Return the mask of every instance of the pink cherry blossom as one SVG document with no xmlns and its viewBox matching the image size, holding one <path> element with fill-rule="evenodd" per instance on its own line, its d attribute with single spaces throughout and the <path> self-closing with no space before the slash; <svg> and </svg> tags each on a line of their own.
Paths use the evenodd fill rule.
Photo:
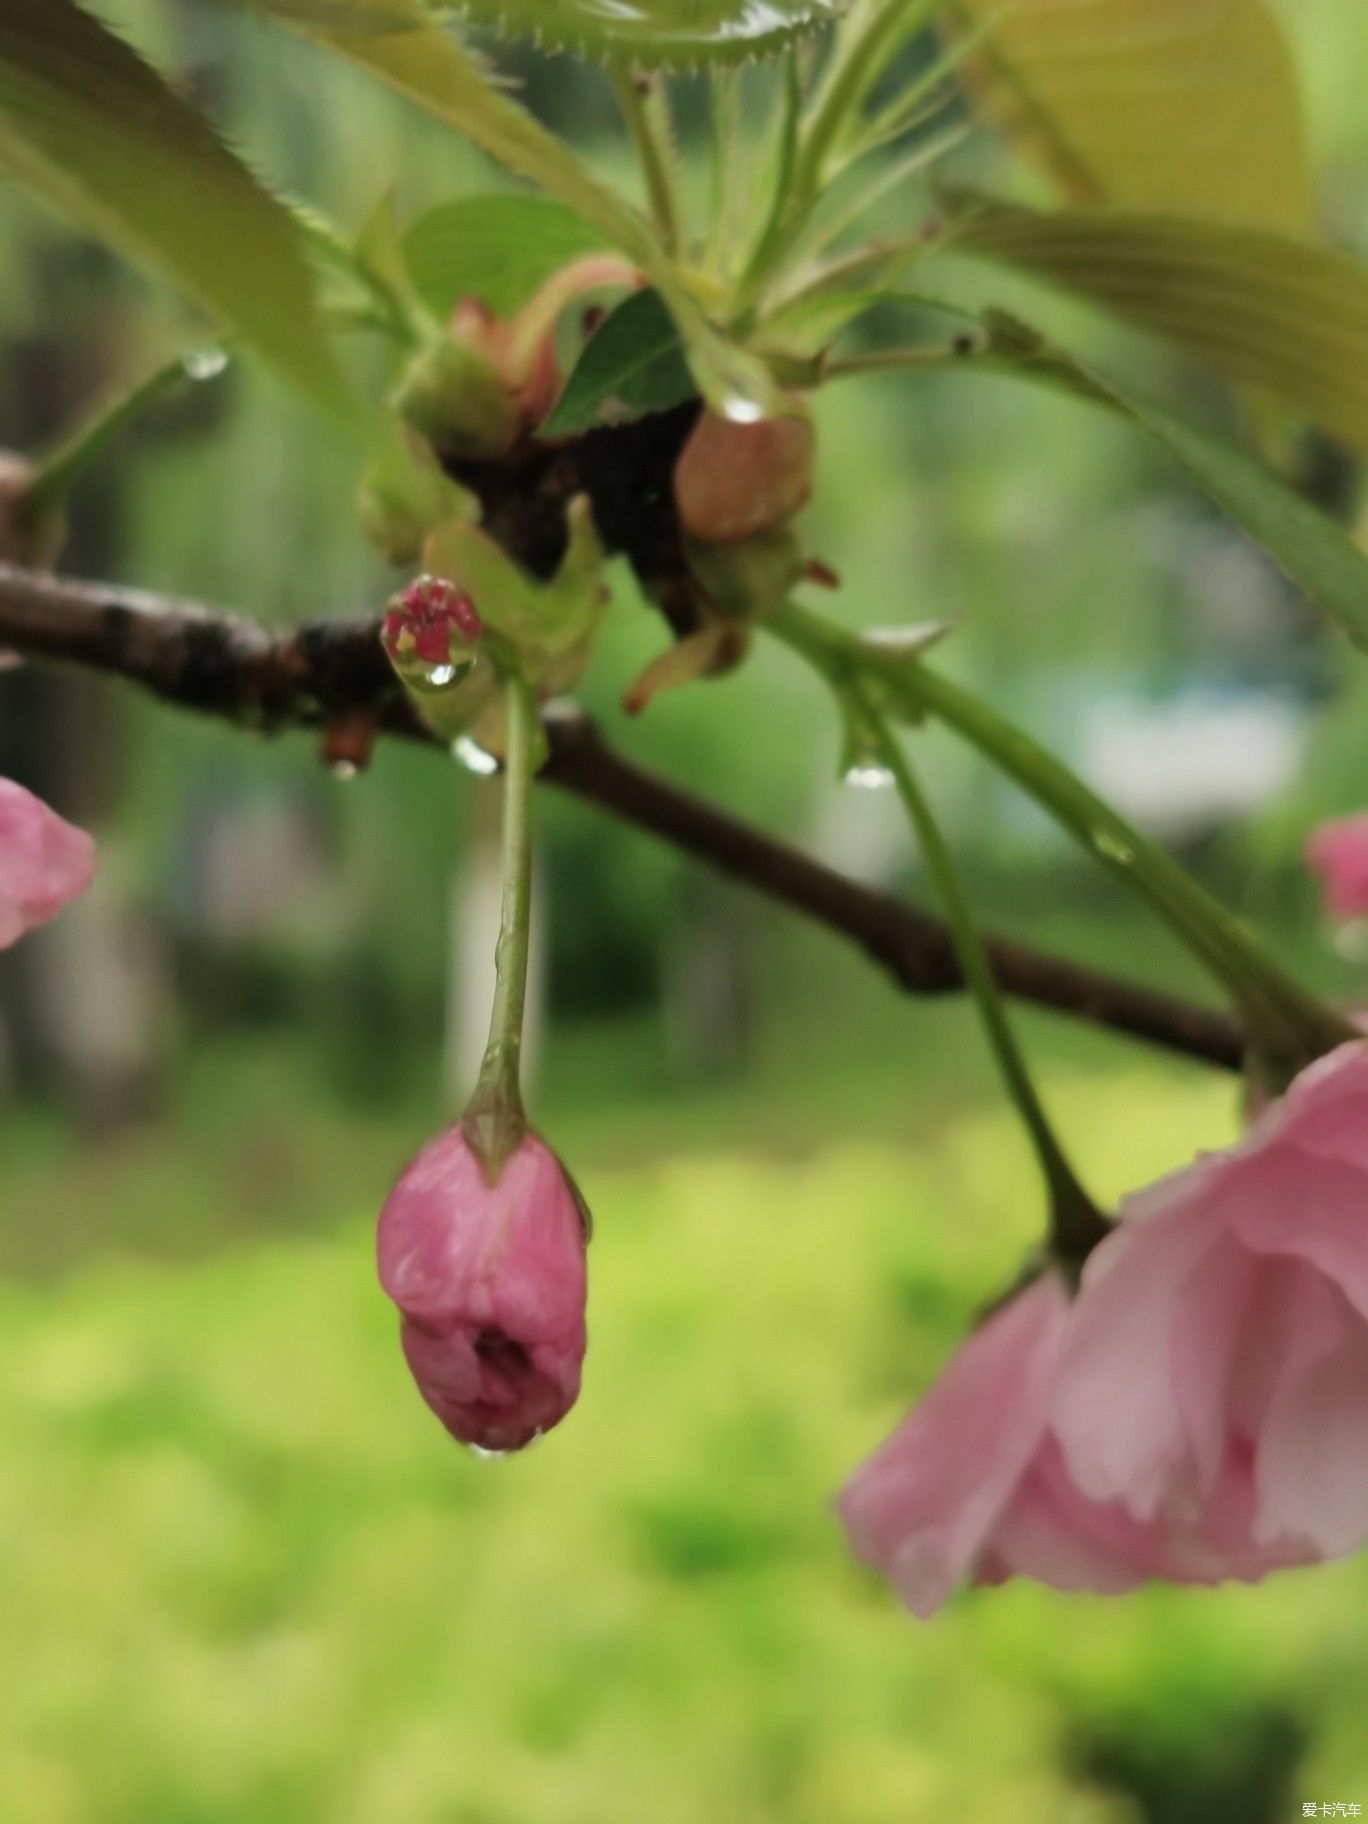
<svg viewBox="0 0 1368 1824">
<path fill-rule="evenodd" d="M 1368 916 L 1368 811 L 1322 824 L 1308 838 L 1304 850 L 1305 863 L 1322 881 L 1326 912 L 1332 918 L 1346 920 Z"/>
<path fill-rule="evenodd" d="M 1207 1585 L 1227 1579 L 1255 1581 L 1271 1570 L 1314 1556 L 1299 1543 L 1264 1544 L 1255 1536 L 1249 1483 L 1237 1452 L 1224 1459 L 1210 1486 L 1163 1513 L 1136 1515 L 1119 1498 L 1099 1498 L 1078 1484 L 1062 1449 L 1053 1416 L 1070 1368 L 1069 1341 L 1077 1310 L 1060 1275 L 1052 1269 L 1012 1299 L 961 1345 L 934 1386 L 893 1435 L 847 1482 L 838 1504 L 853 1551 L 890 1579 L 905 1605 L 920 1618 L 930 1617 L 960 1580 L 992 1585 L 1020 1575 L 1063 1591 L 1121 1594 L 1150 1579 Z"/>
<path fill-rule="evenodd" d="M 894 1434 L 848 1481 L 837 1504 L 853 1549 L 864 1561 L 887 1576 L 908 1608 L 922 1619 L 931 1616 L 961 1579 L 989 1585 L 1020 1574 L 1062 1589 L 1118 1594 L 1153 1576 L 1204 1582 L 1234 1572 L 1214 1549 L 1180 1551 L 1161 1526 L 1135 1520 L 1119 1504 L 1090 1501 L 1071 1483 L 1049 1420 L 1071 1314 L 1069 1292 L 1060 1276 L 1051 1270 L 1012 1299 L 961 1345 L 936 1383 Z"/>
<path fill-rule="evenodd" d="M 401 1346 L 424 1399 L 456 1439 L 492 1451 L 519 1449 L 564 1418 L 578 1395 L 585 1344 L 585 1226 L 581 1203 L 558 1160 L 540 1139 L 529 1133 L 505 1163 L 494 1186 L 487 1182 L 481 1162 L 457 1125 L 429 1144 L 404 1171 L 384 1205 L 379 1220 L 377 1252 L 380 1283 L 402 1313 Z"/>
<path fill-rule="evenodd" d="M 65 903 L 84 892 L 92 882 L 96 866 L 94 841 L 84 832 L 64 820 L 31 793 L 11 780 L 0 779 L 0 950 L 11 945 L 26 932 L 49 920 Z"/>
<path fill-rule="evenodd" d="M 1093 1501 L 1118 1501 L 1136 1522 L 1198 1531 L 1242 1556 L 1244 1570 L 1340 1556 L 1368 1541 L 1368 1043 L 1350 1042 L 1304 1071 L 1231 1148 L 1202 1158 L 1123 1203 L 1120 1224 L 1089 1259 L 1066 1339 L 1051 1419 L 1072 1485 Z"/>
</svg>

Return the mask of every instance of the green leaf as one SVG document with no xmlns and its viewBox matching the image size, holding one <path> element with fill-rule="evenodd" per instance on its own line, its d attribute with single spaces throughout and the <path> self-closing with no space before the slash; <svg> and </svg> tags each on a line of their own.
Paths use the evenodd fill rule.
<svg viewBox="0 0 1368 1824">
<path fill-rule="evenodd" d="M 697 389 L 675 324 L 657 292 L 645 291 L 634 294 L 613 311 L 586 345 L 542 431 L 545 436 L 576 435 L 604 424 L 618 423 L 671 407 L 694 395 Z"/>
<path fill-rule="evenodd" d="M 1269 232 L 1177 218 L 1088 210 L 1044 214 L 976 198 L 965 202 L 965 217 L 950 243 L 953 251 L 979 255 L 1029 273 L 1098 303 L 1118 316 L 1168 338 L 1230 378 L 1300 411 L 1359 451 L 1368 450 L 1368 273 L 1336 253 Z"/>
<path fill-rule="evenodd" d="M 1065 387 L 1097 403 L 1107 405 L 1144 429 L 1177 460 L 1197 485 L 1268 553 L 1283 572 L 1335 621 L 1354 645 L 1368 652 L 1368 559 L 1335 523 L 1294 492 L 1261 462 L 1123 389 L 1012 318 L 994 312 L 987 318 L 991 359 L 1004 369 Z"/>
<path fill-rule="evenodd" d="M 431 22 L 422 0 L 229 0 L 233 4 L 284 19 L 456 127 L 497 160 L 565 204 L 614 247 L 628 256 L 661 293 L 676 323 L 699 387 L 715 408 L 755 417 L 782 413 L 783 397 L 767 367 L 750 353 L 727 341 L 707 319 L 675 264 L 645 218 L 583 163 L 571 148 L 541 126 L 490 79 L 476 56 Z"/>
<path fill-rule="evenodd" d="M 329 351 L 301 230 L 292 216 L 134 50 L 70 0 L 5 0 L 0 9 L 0 164 L 74 223 L 170 280 L 336 418 L 358 420 L 359 409 Z"/>
<path fill-rule="evenodd" d="M 845 8 L 848 0 L 638 0 L 627 6 L 609 0 L 462 0 L 462 10 L 475 22 L 549 49 L 567 51 L 582 57 L 627 62 L 640 68 L 732 63 L 775 55 L 835 19 Z"/>
<path fill-rule="evenodd" d="M 949 0 L 949 10 L 970 28 L 992 25 L 983 55 L 975 60 L 976 88 L 992 111 L 1061 178 L 1077 201 L 1112 201 L 1136 208 L 1301 232 L 1313 216 L 1308 148 L 1296 74 L 1283 34 L 1264 0 L 1009 0 Z"/>
<path fill-rule="evenodd" d="M 562 202 L 536 195 L 503 194 L 465 198 L 436 205 L 413 224 L 403 239 L 404 258 L 417 293 L 434 313 L 444 318 L 462 297 L 477 296 L 496 316 L 509 317 L 558 270 L 586 254 L 602 248 L 605 239 Z"/>
</svg>

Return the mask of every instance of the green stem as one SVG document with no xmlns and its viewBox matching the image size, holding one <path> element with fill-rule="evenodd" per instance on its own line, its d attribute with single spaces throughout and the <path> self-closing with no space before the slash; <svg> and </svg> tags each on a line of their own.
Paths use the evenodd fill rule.
<svg viewBox="0 0 1368 1824">
<path fill-rule="evenodd" d="M 932 714 L 955 729 L 1056 818 L 1063 828 L 1145 899 L 1227 989 L 1245 1017 L 1255 1045 L 1271 1069 L 1290 1073 L 1356 1035 L 1354 1027 L 1288 976 L 1249 931 L 1152 842 L 1137 831 L 1061 763 L 976 696 L 915 659 L 889 660 L 862 647 L 858 638 L 804 610 L 789 606 L 766 623 L 842 687 L 855 675 L 875 684 L 888 705 L 904 715 Z"/>
<path fill-rule="evenodd" d="M 102 405 L 37 463 L 28 495 L 36 506 L 52 506 L 63 498 L 80 472 L 131 422 L 147 408 L 178 387 L 216 376 L 226 363 L 219 348 L 206 348 L 201 356 L 206 370 L 202 375 L 195 372 L 196 354 L 178 355 Z"/>
<path fill-rule="evenodd" d="M 738 289 L 737 312 L 749 311 L 794 248 L 822 194 L 830 157 L 858 115 L 867 94 L 897 50 L 934 11 L 933 0 L 920 0 L 910 8 L 868 0 L 847 16 L 838 29 L 834 46 L 797 145 L 784 207 L 766 226 Z"/>
<path fill-rule="evenodd" d="M 538 726 L 533 688 L 519 676 L 509 674 L 505 691 L 505 753 L 503 779 L 503 890 L 500 927 L 495 956 L 496 977 L 489 1033 L 476 1088 L 462 1120 L 469 1140 L 482 1159 L 491 1183 L 527 1131 L 521 1093 L 521 1061 L 529 951 L 532 860 L 532 798 Z"/>
<path fill-rule="evenodd" d="M 667 252 L 674 255 L 681 251 L 681 215 L 673 168 L 673 153 L 669 120 L 658 78 L 615 69 L 610 77 L 618 105 L 643 175 L 652 217 Z"/>
<path fill-rule="evenodd" d="M 929 803 L 904 751 L 869 693 L 856 688 L 856 699 L 863 723 L 870 730 L 916 834 L 921 852 L 939 893 L 964 978 L 972 994 L 1003 1081 L 1027 1131 L 1049 1191 L 1052 1251 L 1065 1260 L 1080 1261 L 1105 1236 L 1109 1227 L 1080 1184 L 1052 1128 L 1007 1015 L 1002 996 L 983 945 L 964 883 Z"/>
</svg>

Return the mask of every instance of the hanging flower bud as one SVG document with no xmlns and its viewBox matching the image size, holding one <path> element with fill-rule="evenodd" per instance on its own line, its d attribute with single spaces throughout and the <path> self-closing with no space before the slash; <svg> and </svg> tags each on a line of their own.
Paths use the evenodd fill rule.
<svg viewBox="0 0 1368 1824">
<path fill-rule="evenodd" d="M 406 684 L 419 689 L 442 689 L 453 683 L 473 665 L 483 625 L 471 597 L 449 580 L 423 574 L 392 598 L 381 623 L 381 641 L 392 665 Z"/>
<path fill-rule="evenodd" d="M 812 489 L 813 441 L 811 422 L 802 414 L 742 424 L 708 411 L 700 417 L 677 462 L 674 475 L 675 498 L 683 531 L 703 544 L 735 544 L 779 529 L 804 506 Z"/>
<path fill-rule="evenodd" d="M 0 779 L 0 949 L 6 948 L 28 931 L 49 920 L 65 903 L 87 890 L 95 873 L 95 844 L 87 834 L 64 820 L 27 790 L 10 780 Z"/>
<path fill-rule="evenodd" d="M 562 1420 L 578 1396 L 585 1345 L 586 1219 L 578 1194 L 553 1153 L 533 1133 L 525 1132 L 492 1183 L 461 1126 L 453 1127 L 426 1147 L 403 1173 L 380 1212 L 376 1257 L 381 1285 L 402 1313 L 402 1345 L 410 1371 L 425 1401 L 455 1439 L 488 1451 L 518 1450 Z"/>
</svg>

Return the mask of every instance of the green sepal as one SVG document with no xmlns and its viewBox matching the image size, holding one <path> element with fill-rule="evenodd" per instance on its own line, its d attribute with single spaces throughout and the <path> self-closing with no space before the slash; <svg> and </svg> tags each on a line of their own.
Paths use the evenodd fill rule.
<svg viewBox="0 0 1368 1824">
<path fill-rule="evenodd" d="M 486 628 L 511 664 L 532 684 L 567 689 L 575 680 L 607 599 L 603 579 L 604 556 L 587 497 L 578 495 L 567 506 L 567 548 L 559 570 L 550 582 L 542 583 L 521 569 L 484 530 L 464 519 L 449 520 L 429 539 L 424 552 L 424 566 L 430 573 L 447 578 L 470 595 Z"/>
<path fill-rule="evenodd" d="M 403 419 L 445 459 L 482 461 L 496 459 L 507 451 L 517 435 L 517 408 L 488 358 L 461 340 L 443 333 L 435 337 L 415 355 L 395 391 L 394 404 Z"/>
</svg>

